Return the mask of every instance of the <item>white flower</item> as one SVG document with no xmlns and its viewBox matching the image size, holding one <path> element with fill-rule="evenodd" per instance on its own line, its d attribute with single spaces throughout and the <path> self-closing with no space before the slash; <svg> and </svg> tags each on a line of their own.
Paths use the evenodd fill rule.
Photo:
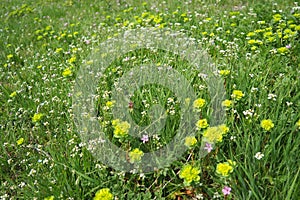
<svg viewBox="0 0 300 200">
<path fill-rule="evenodd" d="M 273 100 L 276 101 L 276 99 L 277 95 L 275 94 L 270 94 L 272 93 L 268 94 L 268 98 L 269 100 Z"/>
<path fill-rule="evenodd" d="M 264 156 L 265 155 L 260 152 L 257 152 L 254 157 L 259 160 L 263 158 Z"/>
</svg>

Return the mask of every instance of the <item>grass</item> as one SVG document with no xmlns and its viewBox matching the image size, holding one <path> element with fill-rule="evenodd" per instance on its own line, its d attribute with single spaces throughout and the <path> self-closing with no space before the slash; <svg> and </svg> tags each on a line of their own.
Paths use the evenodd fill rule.
<svg viewBox="0 0 300 200">
<path fill-rule="evenodd" d="M 299 180 L 300 114 L 299 109 L 300 89 L 300 9 L 297 3 L 289 0 L 263 1 L 155 1 L 142 2 L 138 1 L 61 1 L 51 0 L 43 1 L 4 1 L 1 5 L 0 38 L 0 100 L 1 104 L 0 117 L 0 199 L 93 199 L 98 191 L 107 187 L 115 199 L 275 199 L 296 200 L 300 193 Z M 221 140 L 213 143 L 213 150 L 203 157 L 203 141 L 209 140 L 204 136 L 210 128 L 200 128 L 196 133 L 197 143 L 176 158 L 165 158 L 172 160 L 169 166 L 144 173 L 136 169 L 129 172 L 121 171 L 94 156 L 93 151 L 84 140 L 72 105 L 75 97 L 74 88 L 80 72 L 89 60 L 89 56 L 110 38 L 116 38 L 126 30 L 139 29 L 140 27 L 155 28 L 159 30 L 177 31 L 195 39 L 197 45 L 206 50 L 218 70 L 218 80 L 222 80 L 226 93 L 223 100 L 230 99 L 233 105 L 226 108 L 226 125 L 230 130 L 221 136 Z M 191 98 L 189 109 L 193 109 L 194 98 L 204 98 L 206 103 L 200 111 L 192 111 L 187 120 L 195 129 L 193 118 L 205 119 L 213 126 L 212 109 L 213 99 L 202 71 L 195 69 L 188 60 L 173 52 L 143 48 L 121 55 L 108 66 L 102 77 L 92 77 L 99 80 L 94 108 L 97 112 L 97 120 L 106 131 L 87 136 L 96 139 L 104 136 L 124 152 L 124 165 L 131 166 L 133 151 L 136 147 L 144 153 L 154 152 L 170 143 L 174 137 L 179 136 L 175 148 L 185 147 L 185 135 L 179 133 L 186 97 Z M 133 68 L 150 64 L 164 68 L 171 67 L 188 80 L 196 97 L 185 96 L 185 91 L 179 97 L 172 89 L 159 84 L 147 84 L 135 89 L 132 96 L 124 102 L 114 98 L 120 78 Z M 130 135 L 123 126 L 124 137 L 116 137 L 116 126 L 111 123 L 115 118 L 125 121 L 131 117 L 131 131 L 135 128 L 133 123 L 145 128 L 157 123 L 158 116 L 163 116 L 162 126 L 151 132 L 139 128 L 140 135 Z M 199 171 L 198 175 L 181 175 L 188 164 Z M 260 125 L 263 119 L 270 119 L 274 125 L 268 131 Z M 218 168 L 223 163 L 233 169 L 221 175 Z M 239 99 L 232 96 L 233 90 L 240 90 L 244 95 Z M 223 194 L 224 185 L 231 188 L 230 195 Z M 122 156 L 113 162 L 122 168 Z M 149 140 L 143 143 L 139 137 L 148 134 Z M 167 81 L 177 87 L 184 82 Z M 43 114 L 34 120 L 34 114 Z M 193 181 L 189 182 L 187 176 L 193 177 Z"/>
</svg>

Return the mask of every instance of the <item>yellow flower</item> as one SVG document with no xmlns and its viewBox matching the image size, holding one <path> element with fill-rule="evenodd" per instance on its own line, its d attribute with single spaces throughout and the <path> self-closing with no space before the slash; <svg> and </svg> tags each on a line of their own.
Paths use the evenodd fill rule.
<svg viewBox="0 0 300 200">
<path fill-rule="evenodd" d="M 11 54 L 7 55 L 7 59 L 10 60 L 13 56 L 14 55 Z"/>
<path fill-rule="evenodd" d="M 195 145 L 197 143 L 197 139 L 194 137 L 186 137 L 185 140 L 185 144 L 187 147 L 191 147 Z"/>
<path fill-rule="evenodd" d="M 36 122 L 40 121 L 43 116 L 43 114 L 41 113 L 35 113 L 33 117 L 32 118 L 32 122 Z"/>
<path fill-rule="evenodd" d="M 222 131 L 222 135 L 226 134 L 227 132 L 228 134 L 229 129 L 225 124 L 221 124 L 223 125 L 218 126 L 221 130 Z"/>
<path fill-rule="evenodd" d="M 71 57 L 68 61 L 70 64 L 75 62 L 76 60 L 76 56 L 72 56 L 74 57 Z"/>
<path fill-rule="evenodd" d="M 222 175 L 223 177 L 227 177 L 229 174 L 233 172 L 233 167 L 230 163 L 226 162 L 222 163 L 217 164 L 216 171 L 216 173 Z"/>
<path fill-rule="evenodd" d="M 208 126 L 208 124 L 207 119 L 201 119 L 197 121 L 196 125 L 198 129 L 207 128 Z"/>
<path fill-rule="evenodd" d="M 54 200 L 54 196 L 48 196 L 50 197 L 45 197 L 44 200 Z"/>
<path fill-rule="evenodd" d="M 129 123 L 125 121 L 121 121 L 118 119 L 112 121 L 112 124 L 114 128 L 114 137 L 118 138 L 123 137 L 128 135 L 128 132 L 130 128 L 130 124 Z"/>
<path fill-rule="evenodd" d="M 17 92 L 15 91 L 13 92 L 8 96 L 12 97 L 16 96 Z"/>
<path fill-rule="evenodd" d="M 107 101 L 106 104 L 106 106 L 110 108 L 114 106 L 115 102 L 116 101 Z"/>
<path fill-rule="evenodd" d="M 142 151 L 137 148 L 136 147 L 133 151 L 129 152 L 129 154 L 130 162 L 132 163 L 140 161 L 143 155 L 144 155 L 143 151 Z"/>
<path fill-rule="evenodd" d="M 252 45 L 256 43 L 256 42 L 257 41 L 252 39 L 248 41 L 248 44 Z"/>
<path fill-rule="evenodd" d="M 282 16 L 279 14 L 275 14 L 273 17 L 274 21 L 277 22 L 281 20 Z"/>
<path fill-rule="evenodd" d="M 202 108 L 202 106 L 203 108 L 206 102 L 205 99 L 199 98 L 197 99 L 193 102 L 193 107 L 198 110 Z"/>
<path fill-rule="evenodd" d="M 232 106 L 232 101 L 227 99 L 222 102 L 222 106 L 223 106 L 228 108 Z"/>
<path fill-rule="evenodd" d="M 194 167 L 189 164 L 188 164 L 184 166 L 183 167 L 180 171 L 179 177 L 182 179 L 184 179 L 184 183 L 187 185 L 188 185 L 192 182 L 195 181 L 193 182 L 198 182 L 200 179 L 200 175 L 199 177 L 200 170 L 198 168 Z"/>
<path fill-rule="evenodd" d="M 267 131 L 269 131 L 272 127 L 273 129 L 274 125 L 272 121 L 273 120 L 267 119 L 265 119 L 261 121 L 261 127 Z"/>
<path fill-rule="evenodd" d="M 206 140 L 211 143 L 220 142 L 222 141 L 223 137 L 223 135 L 227 133 L 229 130 L 229 128 L 225 125 L 221 125 L 219 126 L 213 127 L 209 127 L 208 129 L 203 132 L 204 141 L 205 140 Z"/>
<path fill-rule="evenodd" d="M 23 144 L 24 140 L 24 138 L 21 138 L 17 140 L 17 145 L 19 145 Z"/>
<path fill-rule="evenodd" d="M 297 125 L 300 129 L 300 119 L 296 122 L 296 127 Z"/>
<path fill-rule="evenodd" d="M 231 95 L 234 99 L 239 100 L 244 96 L 243 92 L 240 90 L 233 90 L 233 91 L 232 95 Z"/>
<path fill-rule="evenodd" d="M 220 70 L 219 73 L 220 75 L 225 76 L 229 75 L 230 74 L 230 70 Z"/>
<path fill-rule="evenodd" d="M 98 191 L 97 192 L 95 195 L 95 198 L 94 196 L 93 200 L 113 200 L 113 196 L 110 192 L 109 188 L 105 188 L 101 189 Z"/>
<path fill-rule="evenodd" d="M 284 47 L 281 47 L 277 49 L 278 53 L 282 54 L 286 54 L 284 53 L 288 52 L 288 48 Z"/>
<path fill-rule="evenodd" d="M 274 34 L 270 31 L 266 32 L 262 35 L 265 37 L 269 37 L 273 35 Z"/>
<path fill-rule="evenodd" d="M 64 77 L 72 75 L 72 72 L 70 68 L 66 68 L 62 73 L 62 74 Z"/>
<path fill-rule="evenodd" d="M 256 35 L 257 34 L 253 32 L 249 32 L 247 35 L 247 37 L 251 37 Z"/>
<path fill-rule="evenodd" d="M 57 53 L 59 53 L 64 50 L 62 48 L 58 48 L 54 51 Z"/>
</svg>

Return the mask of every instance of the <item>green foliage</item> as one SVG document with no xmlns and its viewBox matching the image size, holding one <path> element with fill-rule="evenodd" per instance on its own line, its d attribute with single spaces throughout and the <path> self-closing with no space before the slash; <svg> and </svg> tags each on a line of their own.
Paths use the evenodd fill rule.
<svg viewBox="0 0 300 200">
<path fill-rule="evenodd" d="M 225 185 L 231 187 L 231 192 L 225 199 L 296 199 L 300 193 L 299 182 L 300 108 L 300 12 L 298 3 L 291 1 L 199 1 L 149 1 L 144 3 L 133 1 L 32 1 L 8 1 L 0 10 L 1 21 L 0 38 L 0 104 L 0 199 L 52 199 L 92 199 L 101 188 L 109 188 L 111 193 L 119 199 L 224 199 L 223 189 Z M 232 105 L 226 108 L 226 122 L 229 132 L 221 135 L 221 141 L 213 145 L 212 151 L 203 158 L 199 152 L 205 129 L 197 131 L 197 143 L 168 168 L 145 174 L 120 172 L 105 165 L 93 157 L 81 140 L 74 123 L 74 114 L 72 108 L 72 91 L 77 73 L 89 54 L 97 48 L 101 42 L 116 36 L 125 30 L 134 29 L 139 27 L 151 27 L 181 31 L 195 39 L 209 54 L 219 70 L 227 70 L 227 74 L 220 73 L 226 92 L 226 99 L 232 100 Z M 162 147 L 171 141 L 176 132 L 181 115 L 180 103 L 172 91 L 159 85 L 146 85 L 135 91 L 131 99 L 133 106 L 131 115 L 136 124 L 147 126 L 152 122 L 149 114 L 151 107 L 160 104 L 167 112 L 166 126 L 154 136 L 149 136 L 149 141 L 143 143 L 139 138 L 129 137 L 125 139 L 114 138 L 113 116 L 110 108 L 103 109 L 111 99 L 110 93 L 118 79 L 133 67 L 155 62 L 159 66 L 172 67 L 183 74 L 190 82 L 198 98 L 203 98 L 208 103 L 196 114 L 210 121 L 210 98 L 205 81 L 198 77 L 202 72 L 194 71 L 186 60 L 162 50 L 154 51 L 146 49 L 141 49 L 122 56 L 108 67 L 100 81 L 97 103 L 99 123 L 105 124 L 107 137 L 115 144 L 129 152 L 137 148 L 147 153 Z M 200 170 L 200 181 L 197 177 L 188 183 L 179 175 L 185 165 L 190 165 Z M 219 163 L 229 163 L 233 168 L 227 176 L 215 172 Z M 270 119 L 275 126 L 267 130 L 261 127 L 261 121 L 265 119 Z M 238 99 L 232 95 L 234 90 L 240 90 L 244 95 Z M 184 177 L 190 177 L 187 172 Z"/>
</svg>

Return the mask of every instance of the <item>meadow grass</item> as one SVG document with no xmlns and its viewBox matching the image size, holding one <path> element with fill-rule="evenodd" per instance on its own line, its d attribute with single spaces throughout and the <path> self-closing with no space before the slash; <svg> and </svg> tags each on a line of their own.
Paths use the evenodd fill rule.
<svg viewBox="0 0 300 200">
<path fill-rule="evenodd" d="M 264 1 L 212 1 L 136 1 L 132 0 L 102 1 L 49 0 L 41 1 L 25 0 L 1 1 L 0 39 L 0 99 L 1 103 L 0 118 L 0 199 L 94 199 L 182 199 L 274 199 L 297 200 L 300 193 L 300 154 L 299 150 L 300 144 L 300 80 L 300 5 L 291 0 Z M 94 157 L 82 140 L 75 124 L 72 103 L 73 91 L 78 71 L 87 61 L 88 56 L 99 47 L 101 43 L 117 36 L 126 30 L 137 29 L 141 27 L 179 31 L 194 39 L 208 53 L 218 70 L 218 76 L 224 81 L 225 97 L 231 104 L 226 106 L 226 125 L 230 131 L 221 135 L 221 139 L 205 157 L 200 156 L 202 142 L 209 127 L 200 128 L 195 138 L 197 142 L 183 155 L 166 168 L 156 170 L 150 173 L 126 172 L 119 171 L 102 163 Z M 136 148 L 146 153 L 161 148 L 170 142 L 177 133 L 181 116 L 181 103 L 171 90 L 159 85 L 146 85 L 137 90 L 130 100 L 133 104 L 130 114 L 136 124 L 146 127 L 153 120 L 148 113 L 153 105 L 160 104 L 167 111 L 165 127 L 143 143 L 140 139 L 129 136 L 122 138 L 115 137 L 116 126 L 111 123 L 117 117 L 112 114 L 112 107 L 119 105 L 111 97 L 111 91 L 115 88 L 117 80 L 133 67 L 152 63 L 165 67 L 170 66 L 184 75 L 189 81 L 198 98 L 205 98 L 205 105 L 197 115 L 211 123 L 211 99 L 206 82 L 201 76 L 201 72 L 191 67 L 187 61 L 172 53 L 161 50 L 140 49 L 123 55 L 107 68 L 99 83 L 96 105 L 99 123 L 105 127 L 105 134 L 110 141 L 129 152 Z M 197 174 L 182 173 L 190 166 L 196 170 Z M 220 173 L 221 163 L 229 169 Z M 233 94 L 235 89 L 241 93 L 241 98 Z M 226 193 L 224 186 L 231 187 L 230 194 Z M 104 194 L 103 198 L 97 197 L 97 191 Z"/>
</svg>

